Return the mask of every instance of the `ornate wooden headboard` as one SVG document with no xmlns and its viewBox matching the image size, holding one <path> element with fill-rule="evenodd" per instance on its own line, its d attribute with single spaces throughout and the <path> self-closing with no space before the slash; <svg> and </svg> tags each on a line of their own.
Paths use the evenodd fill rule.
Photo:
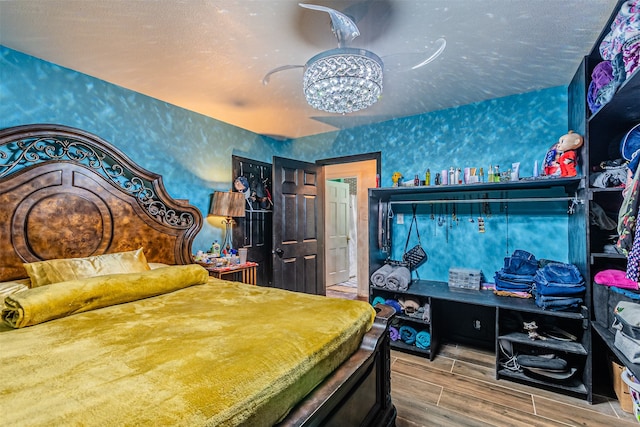
<svg viewBox="0 0 640 427">
<path fill-rule="evenodd" d="M 148 261 L 175 264 L 190 263 L 193 239 L 202 226 L 202 215 L 198 209 L 170 197 L 164 187 L 161 176 L 147 171 L 134 163 L 120 151 L 101 138 L 81 130 L 59 125 L 34 124 L 0 130 L 0 281 L 28 277 L 21 263 L 60 258 L 83 257 L 143 248 Z"/>
</svg>

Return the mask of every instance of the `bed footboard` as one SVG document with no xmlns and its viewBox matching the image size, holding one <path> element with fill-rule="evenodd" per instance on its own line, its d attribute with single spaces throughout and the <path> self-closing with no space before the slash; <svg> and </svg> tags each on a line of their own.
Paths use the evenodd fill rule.
<svg viewBox="0 0 640 427">
<path fill-rule="evenodd" d="M 376 308 L 377 314 L 373 327 L 365 336 L 359 349 L 296 407 L 291 412 L 282 422 L 280 426 L 395 426 L 396 410 L 392 403 L 390 391 L 390 350 L 388 330 L 388 323 L 395 312 L 392 307 L 377 304 Z"/>
</svg>

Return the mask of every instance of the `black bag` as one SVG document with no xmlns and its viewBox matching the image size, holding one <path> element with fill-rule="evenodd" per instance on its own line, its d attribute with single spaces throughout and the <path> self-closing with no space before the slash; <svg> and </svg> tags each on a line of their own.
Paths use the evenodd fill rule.
<svg viewBox="0 0 640 427">
<path fill-rule="evenodd" d="M 413 213 L 409 231 L 407 237 L 406 243 L 405 244 L 404 253 L 402 257 L 403 261 L 407 264 L 410 269 L 414 269 L 426 262 L 428 258 L 427 254 L 421 245 L 421 242 L 417 220 L 416 213 L 417 206 L 412 204 Z M 418 239 L 418 244 L 411 248 L 412 249 L 407 250 L 413 227 L 414 223 Z"/>
</svg>

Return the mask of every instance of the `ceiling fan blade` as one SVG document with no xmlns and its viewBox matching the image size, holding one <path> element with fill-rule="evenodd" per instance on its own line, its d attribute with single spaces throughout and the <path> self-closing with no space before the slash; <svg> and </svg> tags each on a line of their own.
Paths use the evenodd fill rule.
<svg viewBox="0 0 640 427">
<path fill-rule="evenodd" d="M 417 52 L 410 52 L 390 54 L 382 57 L 386 71 L 406 71 L 418 69 L 432 62 L 440 56 L 446 47 L 446 40 L 443 38 L 439 38 L 423 51 Z"/>
<path fill-rule="evenodd" d="M 296 68 L 304 68 L 304 65 L 285 65 L 273 69 L 268 72 L 265 75 L 262 80 L 263 85 L 267 85 L 268 84 L 270 80 L 270 76 L 278 72 Z"/>
<path fill-rule="evenodd" d="M 350 42 L 360 35 L 358 28 L 354 22 L 346 15 L 336 10 L 323 6 L 310 4 L 298 3 L 301 7 L 313 10 L 321 11 L 329 13 L 332 23 L 332 29 L 338 41 L 338 46 L 341 48 L 346 46 Z"/>
</svg>

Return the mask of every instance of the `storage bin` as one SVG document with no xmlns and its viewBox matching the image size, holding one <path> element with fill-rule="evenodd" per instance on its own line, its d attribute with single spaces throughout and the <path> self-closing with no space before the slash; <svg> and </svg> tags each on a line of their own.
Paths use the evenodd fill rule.
<svg viewBox="0 0 640 427">
<path fill-rule="evenodd" d="M 594 282 L 593 289 L 593 310 L 596 322 L 605 328 L 609 328 L 612 323 L 612 314 L 610 314 L 608 301 L 610 292 L 608 286 L 598 284 Z"/>
<path fill-rule="evenodd" d="M 640 383 L 636 382 L 635 377 L 625 368 L 622 372 L 621 377 L 624 382 L 628 386 L 630 394 L 632 399 L 633 405 L 633 412 L 635 416 L 637 421 L 640 422 Z"/>
<path fill-rule="evenodd" d="M 455 288 L 470 289 L 479 290 L 481 282 L 481 270 L 460 268 L 449 268 L 448 287 Z"/>
<path fill-rule="evenodd" d="M 633 401 L 631 396 L 629 386 L 621 379 L 626 368 L 612 359 L 611 364 L 611 369 L 614 391 L 623 411 L 629 413 L 633 413 Z"/>
</svg>

